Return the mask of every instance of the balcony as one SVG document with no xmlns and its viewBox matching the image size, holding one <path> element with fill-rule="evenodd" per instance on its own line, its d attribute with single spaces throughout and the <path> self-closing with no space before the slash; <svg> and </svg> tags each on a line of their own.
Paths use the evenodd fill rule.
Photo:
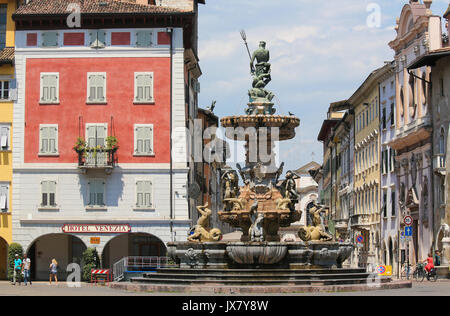
<svg viewBox="0 0 450 316">
<path fill-rule="evenodd" d="M 445 154 L 438 154 L 433 157 L 433 162 L 434 172 L 440 175 L 445 176 L 446 174 L 446 159 Z"/>
<path fill-rule="evenodd" d="M 350 220 L 350 224 L 352 228 L 358 228 L 367 227 L 371 225 L 370 220 L 370 215 L 366 214 L 355 214 L 353 215 L 352 215 Z"/>
<path fill-rule="evenodd" d="M 85 174 L 88 169 L 101 169 L 105 170 L 105 173 L 110 174 L 114 168 L 117 161 L 116 151 L 118 150 L 117 141 L 114 137 L 107 137 L 106 142 L 106 147 L 102 146 L 91 147 L 87 147 L 85 142 L 82 138 L 78 138 L 77 142 L 75 145 L 74 149 L 78 156 L 78 168 L 81 169 Z"/>
</svg>

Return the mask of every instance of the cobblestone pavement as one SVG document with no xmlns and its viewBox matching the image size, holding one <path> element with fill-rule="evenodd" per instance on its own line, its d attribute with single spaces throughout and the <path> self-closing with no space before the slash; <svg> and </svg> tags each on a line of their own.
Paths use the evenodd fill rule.
<svg viewBox="0 0 450 316">
<path fill-rule="evenodd" d="M 51 285 L 47 282 L 34 282 L 32 286 L 28 285 L 12 285 L 7 281 L 0 281 L 0 296 L 132 296 L 171 295 L 182 296 L 201 295 L 200 293 L 192 294 L 166 293 L 139 293 L 113 289 L 100 285 L 97 286 L 83 283 L 80 288 L 69 288 L 65 282 L 61 282 L 57 285 L 53 284 Z M 322 293 L 297 293 L 282 296 L 302 295 L 339 296 L 351 296 L 358 295 L 365 296 L 419 296 L 450 296 L 450 280 L 440 280 L 435 283 L 427 282 L 419 283 L 413 282 L 413 288 L 409 289 L 381 290 L 358 292 Z M 258 296 L 264 296 L 259 293 Z M 275 294 L 269 294 L 270 297 Z"/>
</svg>

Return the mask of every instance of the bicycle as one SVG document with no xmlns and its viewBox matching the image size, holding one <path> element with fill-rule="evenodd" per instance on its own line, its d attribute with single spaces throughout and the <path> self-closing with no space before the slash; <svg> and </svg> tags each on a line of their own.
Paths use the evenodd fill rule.
<svg viewBox="0 0 450 316">
<path fill-rule="evenodd" d="M 411 275 L 412 265 L 410 264 L 405 264 L 400 275 L 400 278 L 403 280 L 409 280 Z"/>
<path fill-rule="evenodd" d="M 423 282 L 423 281 L 425 278 L 426 277 L 428 281 L 435 282 L 437 281 L 438 277 L 437 273 L 435 268 L 432 268 L 429 272 L 425 270 L 425 264 L 423 263 L 419 263 L 416 268 L 414 272 L 414 279 L 419 282 Z"/>
</svg>

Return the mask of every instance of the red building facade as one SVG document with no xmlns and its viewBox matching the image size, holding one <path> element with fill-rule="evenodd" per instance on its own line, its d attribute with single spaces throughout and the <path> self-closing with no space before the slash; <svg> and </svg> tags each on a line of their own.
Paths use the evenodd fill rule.
<svg viewBox="0 0 450 316">
<path fill-rule="evenodd" d="M 13 240 L 23 246 L 34 263 L 35 279 L 45 278 L 47 274 L 47 262 L 55 257 L 64 271 L 64 266 L 79 259 L 84 249 L 94 246 L 101 254 L 103 267 L 112 268 L 114 263 L 127 256 L 166 256 L 166 242 L 185 240 L 192 223 L 189 213 L 187 190 L 189 184 L 188 137 L 184 131 L 192 113 L 196 113 L 199 70 L 197 54 L 197 5 L 205 1 L 185 0 L 161 5 L 139 4 L 113 0 L 97 1 L 93 0 L 73 1 L 79 6 L 81 27 L 68 27 L 67 1 L 34 0 L 19 7 L 13 17 L 16 24 L 16 74 L 19 90 L 14 110 L 14 121 L 13 184 L 17 185 L 13 197 L 16 208 L 13 218 Z M 63 230 L 68 227 L 130 227 L 126 232 L 107 233 L 92 228 L 86 233 Z"/>
</svg>

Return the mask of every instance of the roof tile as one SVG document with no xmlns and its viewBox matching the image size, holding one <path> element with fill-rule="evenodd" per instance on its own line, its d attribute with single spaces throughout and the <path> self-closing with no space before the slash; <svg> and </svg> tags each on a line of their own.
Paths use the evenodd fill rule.
<svg viewBox="0 0 450 316">
<path fill-rule="evenodd" d="M 160 14 L 181 13 L 190 12 L 177 9 L 153 5 L 144 5 L 116 0 L 32 0 L 27 4 L 20 6 L 15 13 L 16 16 L 25 15 L 40 15 L 63 14 L 71 13 L 67 9 L 69 5 L 74 3 L 79 5 L 81 10 L 81 14 L 91 14 L 126 13 L 149 13 Z"/>
</svg>

